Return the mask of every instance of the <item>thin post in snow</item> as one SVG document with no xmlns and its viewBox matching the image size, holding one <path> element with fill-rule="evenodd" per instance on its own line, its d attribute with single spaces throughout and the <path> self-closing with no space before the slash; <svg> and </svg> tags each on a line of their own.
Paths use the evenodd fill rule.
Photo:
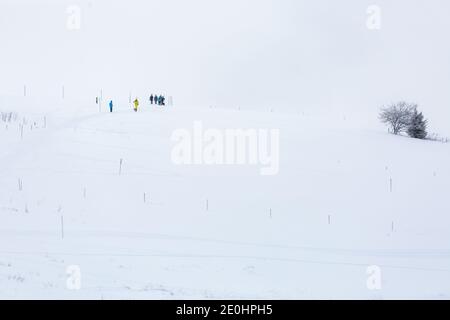
<svg viewBox="0 0 450 320">
<path fill-rule="evenodd" d="M 395 226 L 394 221 L 392 221 L 391 228 L 392 232 L 395 232 Z"/>
<path fill-rule="evenodd" d="M 19 191 L 22 191 L 23 189 L 23 184 L 21 179 L 19 177 L 18 182 L 18 187 Z"/>
<path fill-rule="evenodd" d="M 61 238 L 64 239 L 64 218 L 62 214 L 61 217 Z"/>
<path fill-rule="evenodd" d="M 22 124 L 20 124 L 20 129 L 21 139 L 23 139 L 23 129 L 24 125 Z"/>
<path fill-rule="evenodd" d="M 83 193 L 83 198 L 86 199 L 87 194 L 86 189 L 84 186 Z"/>
<path fill-rule="evenodd" d="M 65 88 L 63 84 L 62 89 L 62 99 L 66 98 L 65 97 Z"/>
<path fill-rule="evenodd" d="M 146 194 L 144 191 L 143 198 L 144 203 L 146 203 Z"/>
<path fill-rule="evenodd" d="M 272 208 L 270 208 L 269 213 L 270 218 L 272 218 Z"/>
<path fill-rule="evenodd" d="M 393 180 L 394 179 L 390 178 L 390 191 L 392 194 L 393 190 Z"/>
<path fill-rule="evenodd" d="M 209 211 L 209 201 L 210 200 L 206 199 L 206 211 Z"/>
<path fill-rule="evenodd" d="M 48 127 L 47 126 L 47 120 L 45 115 L 44 117 L 44 128 Z"/>
<path fill-rule="evenodd" d="M 103 96 L 103 91 L 101 88 L 100 92 L 99 105 L 99 112 L 101 112 L 101 107 Z"/>
<path fill-rule="evenodd" d="M 119 175 L 123 174 L 122 173 L 122 169 L 123 159 L 120 159 L 119 166 Z"/>
<path fill-rule="evenodd" d="M 23 87 L 24 93 L 24 97 L 28 96 L 27 95 L 27 88 L 25 84 Z"/>
<path fill-rule="evenodd" d="M 331 225 L 331 215 L 328 215 L 328 225 Z"/>
</svg>

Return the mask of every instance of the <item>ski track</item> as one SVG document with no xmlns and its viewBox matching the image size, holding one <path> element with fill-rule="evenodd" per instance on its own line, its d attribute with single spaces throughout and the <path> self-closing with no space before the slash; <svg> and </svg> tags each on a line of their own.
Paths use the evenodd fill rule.
<svg viewBox="0 0 450 320">
<path fill-rule="evenodd" d="M 426 250 L 428 251 L 410 249 L 398 250 L 387 250 L 359 249 L 359 250 L 344 248 L 329 248 L 271 244 L 233 241 L 208 238 L 201 238 L 182 236 L 177 236 L 165 234 L 156 234 L 135 232 L 91 230 L 71 230 L 66 233 L 72 238 L 79 238 L 84 239 L 87 237 L 117 238 L 155 240 L 174 240 L 182 242 L 188 241 L 193 242 L 208 243 L 244 247 L 258 247 L 263 248 L 286 249 L 296 251 L 305 251 L 329 254 L 339 254 L 355 256 L 378 257 L 413 258 L 419 258 L 426 259 L 435 258 L 450 259 L 450 251 L 440 251 Z M 32 238 L 36 236 L 51 238 L 59 236 L 54 232 L 30 230 L 9 230 L 1 229 L 0 236 L 8 237 L 12 236 Z"/>
</svg>

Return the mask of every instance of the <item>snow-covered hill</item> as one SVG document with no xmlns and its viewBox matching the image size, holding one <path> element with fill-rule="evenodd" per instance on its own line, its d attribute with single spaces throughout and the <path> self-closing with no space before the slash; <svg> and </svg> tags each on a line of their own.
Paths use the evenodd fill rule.
<svg viewBox="0 0 450 320">
<path fill-rule="evenodd" d="M 137 298 L 444 298 L 450 298 L 450 203 L 447 196 L 450 185 L 450 148 L 448 144 L 421 141 L 388 135 L 375 119 L 296 112 L 286 113 L 268 110 L 251 111 L 234 109 L 173 107 L 158 109 L 143 102 L 140 112 L 134 113 L 128 104 L 118 105 L 114 113 L 100 112 L 95 104 L 80 104 L 71 101 L 2 97 L 0 112 L 15 112 L 12 121 L 0 121 L 0 298 L 90 298 L 94 299 Z M 256 166 L 178 166 L 171 161 L 172 133 L 179 128 L 193 129 L 194 121 L 202 121 L 204 127 L 218 129 L 233 128 L 280 129 L 280 172 L 274 176 L 262 176 Z"/>
<path fill-rule="evenodd" d="M 377 118 L 381 106 L 402 100 L 417 104 L 429 122 L 429 132 L 450 138 L 450 75 L 449 2 L 445 0 L 342 0 L 187 0 L 0 0 L 0 298 L 128 299 L 135 298 L 352 298 L 375 299 L 404 298 L 450 298 L 450 144 L 389 135 Z M 275 157 L 259 152 L 253 165 L 209 165 L 197 150 L 206 151 L 209 159 L 222 155 L 196 140 L 198 126 L 205 135 L 226 135 L 227 130 L 253 130 L 272 133 L 275 143 L 266 149 Z M 193 138 L 193 159 L 202 165 L 177 165 L 177 138 L 184 135 Z M 173 96 L 173 106 L 158 109 L 147 102 L 150 94 Z M 138 96 L 141 108 L 136 114 L 129 103 Z M 114 100 L 114 113 L 107 112 L 108 101 Z M 96 97 L 103 97 L 101 108 L 95 104 Z M 267 166 L 272 175 L 262 175 Z"/>
</svg>

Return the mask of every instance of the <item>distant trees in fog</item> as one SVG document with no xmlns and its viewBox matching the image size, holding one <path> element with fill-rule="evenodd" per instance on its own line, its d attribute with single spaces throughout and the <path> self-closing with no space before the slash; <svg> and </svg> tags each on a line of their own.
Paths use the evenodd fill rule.
<svg viewBox="0 0 450 320">
<path fill-rule="evenodd" d="M 413 103 L 409 103 L 403 101 L 395 103 L 381 109 L 379 116 L 380 121 L 389 126 L 389 131 L 394 134 L 397 135 L 403 132 L 407 133 L 410 137 L 420 139 L 426 139 L 428 134 L 427 131 L 427 127 L 428 121 L 424 118 L 423 113 L 418 111 L 418 105 Z"/>
</svg>

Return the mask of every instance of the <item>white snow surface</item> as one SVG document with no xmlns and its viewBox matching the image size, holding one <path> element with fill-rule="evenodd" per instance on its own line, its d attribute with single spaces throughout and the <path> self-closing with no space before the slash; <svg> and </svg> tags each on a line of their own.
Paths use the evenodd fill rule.
<svg viewBox="0 0 450 320">
<path fill-rule="evenodd" d="M 95 103 L 3 96 L 0 102 L 0 112 L 17 112 L 17 121 L 0 123 L 0 298 L 7 299 L 282 299 L 450 299 L 450 203 L 447 198 L 450 187 L 450 145 L 389 135 L 376 119 L 306 112 L 183 107 L 179 105 L 157 109 L 144 102 L 140 111 L 135 114 L 127 103 L 120 103 L 113 114 L 99 110 Z M 197 119 L 210 128 L 272 128 L 280 130 L 280 173 L 275 176 L 260 176 L 258 168 L 251 166 L 176 166 L 171 162 L 172 132 L 180 128 L 190 128 Z M 370 290 L 367 285 L 369 266 L 379 266 L 381 273 L 382 290 Z M 67 268 L 74 265 L 81 269 L 81 290 L 69 290 Z M 122 175 L 118 174 L 119 160 L 123 159 Z M 19 131 L 23 124 L 23 139 Z"/>
</svg>

